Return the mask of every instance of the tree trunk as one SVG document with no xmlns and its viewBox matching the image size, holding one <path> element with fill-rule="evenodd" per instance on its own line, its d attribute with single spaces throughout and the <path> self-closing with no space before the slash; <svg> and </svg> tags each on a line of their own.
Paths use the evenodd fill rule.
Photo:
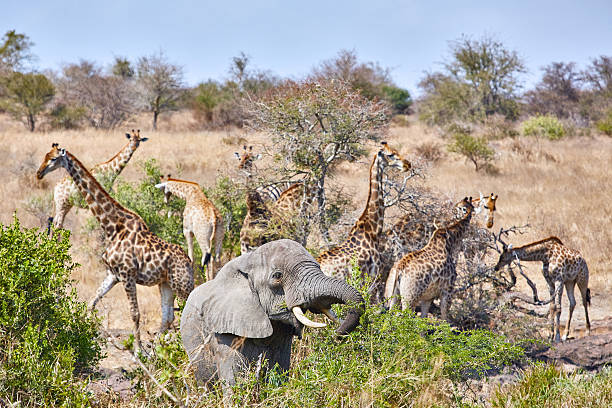
<svg viewBox="0 0 612 408">
<path fill-rule="evenodd" d="M 32 114 L 28 114 L 28 119 L 27 117 L 28 123 L 28 127 L 31 132 L 34 132 L 35 128 L 35 119 L 33 115 Z"/>
<path fill-rule="evenodd" d="M 327 223 L 325 217 L 326 202 L 325 191 L 325 175 L 326 171 L 324 170 L 321 175 L 317 181 L 316 193 L 317 197 L 318 211 L 318 221 L 320 233 L 324 240 L 327 246 L 330 242 L 329 231 L 327 227 Z"/>
<path fill-rule="evenodd" d="M 157 122 L 159 114 L 160 113 L 156 110 L 154 110 L 153 113 L 153 130 L 156 131 L 157 129 Z"/>
</svg>

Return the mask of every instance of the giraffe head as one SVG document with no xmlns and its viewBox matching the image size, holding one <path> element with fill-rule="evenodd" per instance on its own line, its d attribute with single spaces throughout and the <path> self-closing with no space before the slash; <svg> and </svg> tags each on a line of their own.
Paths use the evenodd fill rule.
<svg viewBox="0 0 612 408">
<path fill-rule="evenodd" d="M 505 266 L 510 264 L 515 258 L 514 253 L 514 249 L 511 243 L 509 246 L 502 242 L 502 252 L 498 261 L 494 268 L 495 271 L 498 271 Z"/>
<path fill-rule="evenodd" d="M 252 145 L 248 147 L 245 144 L 243 147 L 243 153 L 241 154 L 237 152 L 233 153 L 239 162 L 238 169 L 244 172 L 245 174 L 250 175 L 253 167 L 253 161 L 261 159 L 261 154 L 254 154 Z"/>
<path fill-rule="evenodd" d="M 401 156 L 397 150 L 390 147 L 386 141 L 382 141 L 380 150 L 378 152 L 378 157 L 382 159 L 382 162 L 385 167 L 391 167 L 396 168 L 404 172 L 409 171 L 411 167 L 411 164 Z"/>
<path fill-rule="evenodd" d="M 487 218 L 487 222 L 486 224 L 487 228 L 492 228 L 494 224 L 494 213 L 496 210 L 496 202 L 498 195 L 492 193 L 485 199 L 481 193 L 479 198 L 474 200 L 474 202 L 478 201 L 478 206 L 477 213 L 485 209 L 488 211 Z"/>
<path fill-rule="evenodd" d="M 137 147 L 141 142 L 145 142 L 149 139 L 147 137 L 141 138 L 140 135 L 140 129 L 136 130 L 132 129 L 132 133 L 127 133 L 125 134 L 126 138 L 134 142 Z"/>
<path fill-rule="evenodd" d="M 163 175 L 160 176 L 160 183 L 156 184 L 155 187 L 161 190 L 164 195 L 164 203 L 166 203 L 167 204 L 171 195 L 171 192 L 166 188 L 168 180 L 169 181 L 172 175 L 168 174 L 165 179 Z"/>
<path fill-rule="evenodd" d="M 45 156 L 37 172 L 37 178 L 40 180 L 47 174 L 59 168 L 64 166 L 64 161 L 66 154 L 65 149 L 59 147 L 58 143 L 53 143 L 51 149 Z"/>
</svg>

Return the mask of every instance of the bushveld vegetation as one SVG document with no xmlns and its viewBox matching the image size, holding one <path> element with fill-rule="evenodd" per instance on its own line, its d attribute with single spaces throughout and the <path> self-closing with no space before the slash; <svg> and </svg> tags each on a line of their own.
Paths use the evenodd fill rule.
<svg viewBox="0 0 612 408">
<path fill-rule="evenodd" d="M 183 203 L 175 198 L 166 204 L 155 185 L 166 172 L 195 178 L 223 214 L 228 229 L 224 243 L 224 256 L 227 260 L 239 253 L 239 233 L 246 210 L 244 187 L 223 158 L 253 139 L 266 150 L 260 183 L 300 177 L 318 187 L 318 216 L 312 218 L 320 240 L 304 241 L 314 253 L 345 234 L 364 202 L 362 188 L 367 149 L 384 135 L 405 149 L 413 147 L 423 164 L 414 188 L 386 179 L 387 186 L 404 188 L 388 212 L 390 221 L 408 208 L 438 212 L 448 199 L 493 189 L 501 194 L 501 225 L 533 223 L 529 237 L 540 238 L 542 230 L 583 246 L 592 266 L 591 286 L 603 293 L 609 282 L 607 253 L 612 237 L 595 218 L 584 219 L 584 213 L 593 211 L 590 194 L 607 179 L 592 160 L 584 160 L 599 142 L 602 158 L 610 150 L 608 138 L 570 138 L 598 130 L 610 136 L 612 82 L 609 77 L 611 58 L 600 56 L 581 72 L 571 63 L 551 63 L 534 89 L 522 93 L 520 77 L 525 67 L 518 54 L 492 38 L 463 38 L 451 44 L 450 59 L 440 72 L 428 73 L 421 83 L 424 94 L 415 107 L 422 123 L 415 123 L 413 116 L 388 130 L 391 116 L 409 113 L 413 106 L 409 92 L 394 85 L 389 71 L 376 63 L 359 61 L 354 51 L 344 51 L 317 66 L 305 81 L 287 81 L 269 72 L 252 69 L 248 55 L 235 56 L 227 80 L 208 80 L 190 89 L 182 82 L 182 68 L 166 59 L 163 53 L 142 57 L 134 63 L 120 56 L 108 70 L 88 60 L 66 65 L 61 73 L 45 75 L 31 71 L 28 37 L 9 30 L 0 43 L 0 107 L 32 130 L 49 130 L 72 150 L 83 149 L 87 159 L 98 160 L 105 146 L 96 130 L 134 124 L 145 114 L 160 143 L 118 180 L 111 193 L 119 202 L 138 213 L 158 236 L 184 246 L 180 216 Z M 491 260 L 496 254 L 490 247 L 485 259 L 461 261 L 458 298 L 451 312 L 457 327 L 478 329 L 460 331 L 438 321 L 417 318 L 413 313 L 368 306 L 360 327 L 343 340 L 336 339 L 331 328 L 306 332 L 303 339 L 294 341 L 292 369 L 287 375 L 273 371 L 263 380 L 252 369 L 233 391 L 235 405 L 270 406 L 559 406 L 604 406 L 612 402 L 612 372 L 607 368 L 595 375 L 567 374 L 550 365 L 531 365 L 524 353 L 540 335 L 532 320 L 511 320 L 508 312 L 494 307 L 500 278 L 492 275 Z M 40 231 L 23 228 L 16 219 L 2 229 L 0 295 L 0 405 L 18 402 L 22 406 L 175 406 L 223 406 L 221 386 L 195 384 L 176 331 L 153 342 L 153 355 L 127 371 L 136 393 L 126 400 L 111 392 L 94 396 L 85 386 L 97 378 L 90 374 L 102 356 L 98 320 L 77 300 L 91 298 L 103 270 L 96 257 L 101 242 L 87 239 L 96 226 L 86 210 L 78 214 L 85 227 L 75 227 L 72 236 L 59 230 L 53 240 Z M 2 153 L 19 188 L 7 187 L 44 226 L 49 208 L 48 183 L 30 181 L 43 147 L 48 148 L 50 138 L 38 132 L 25 141 L 15 160 Z M 524 370 L 518 382 L 483 397 L 465 392 L 470 382 L 502 371 L 512 364 L 521 364 Z M 127 306 L 120 292 L 116 308 L 101 306 L 107 329 L 121 329 Z M 139 288 L 146 316 L 144 325 L 151 326 L 158 317 L 158 292 Z M 473 163 L 478 175 L 444 155 L 442 145 Z M 492 244 L 482 227 L 470 235 L 470 243 Z M 553 198 L 566 195 L 568 187 L 577 193 L 569 208 Z M 179 132 L 167 132 L 174 114 L 182 123 Z M 85 266 L 78 268 L 69 257 L 74 253 Z M 533 140 L 520 135 L 536 136 L 539 152 L 533 151 Z M 533 186 L 542 179 L 541 194 L 534 195 Z M 429 206 L 419 207 L 425 196 L 434 198 Z M 19 203 L 2 204 L 12 212 Z M 38 192 L 28 196 L 23 185 Z M 161 392 L 160 383 L 176 400 Z M 262 132 L 247 134 L 246 127 Z M 110 346 L 108 354 L 121 352 Z"/>
</svg>

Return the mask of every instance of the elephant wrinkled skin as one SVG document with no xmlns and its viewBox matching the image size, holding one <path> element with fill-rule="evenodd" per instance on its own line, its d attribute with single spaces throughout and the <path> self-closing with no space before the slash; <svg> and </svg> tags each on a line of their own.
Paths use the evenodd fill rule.
<svg viewBox="0 0 612 408">
<path fill-rule="evenodd" d="M 332 304 L 341 303 L 353 305 L 336 331 L 339 334 L 347 334 L 356 328 L 363 309 L 363 299 L 359 293 L 345 282 L 324 275 L 313 257 L 298 243 L 286 239 L 268 243 L 227 263 L 218 273 L 214 279 L 199 286 L 192 291 L 185 305 L 180 328 L 183 342 L 198 381 L 202 383 L 217 379 L 223 380 L 226 386 L 234 385 L 238 374 L 250 364 L 264 358 L 268 359 L 268 367 L 274 367 L 277 363 L 282 370 L 289 370 L 293 336 L 301 336 L 303 323 L 321 325 L 310 321 L 299 312 L 309 310 L 315 313 L 325 313 L 333 318 L 329 311 Z"/>
</svg>

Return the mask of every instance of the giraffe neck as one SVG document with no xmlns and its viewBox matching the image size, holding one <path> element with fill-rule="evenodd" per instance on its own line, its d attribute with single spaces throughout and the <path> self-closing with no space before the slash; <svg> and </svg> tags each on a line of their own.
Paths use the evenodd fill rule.
<svg viewBox="0 0 612 408">
<path fill-rule="evenodd" d="M 523 247 L 514 248 L 510 251 L 522 261 L 538 261 L 547 262 L 549 255 L 549 249 L 547 245 L 546 245 L 548 241 L 542 242 L 538 242 L 522 246 Z"/>
<path fill-rule="evenodd" d="M 117 225 L 127 218 L 140 218 L 133 213 L 123 207 L 106 192 L 95 178 L 77 158 L 70 153 L 66 151 L 62 164 L 72 178 L 79 191 L 86 201 L 89 207 L 107 236 L 111 236 L 117 232 Z"/>
<path fill-rule="evenodd" d="M 112 158 L 106 162 L 98 165 L 94 168 L 96 173 L 104 173 L 112 184 L 125 167 L 138 147 L 140 142 L 133 136 L 128 143 Z"/>
<path fill-rule="evenodd" d="M 186 201 L 189 202 L 197 197 L 199 193 L 203 195 L 203 193 L 199 187 L 196 183 L 176 180 L 171 180 L 166 183 L 166 188 L 169 192 Z"/>
<path fill-rule="evenodd" d="M 260 194 L 254 189 L 248 188 L 246 196 L 247 213 L 251 215 L 257 215 L 262 216 L 267 214 L 267 208 Z"/>
<path fill-rule="evenodd" d="M 444 246 L 446 253 L 452 253 L 461 240 L 470 223 L 472 215 L 471 210 L 461 219 L 447 227 L 438 229 L 435 230 L 430 241 L 433 241 L 432 245 Z"/>
<path fill-rule="evenodd" d="M 353 228 L 354 231 L 357 228 L 369 230 L 374 232 L 377 237 L 382 233 L 384 221 L 384 206 L 382 190 L 382 180 L 384 167 L 383 162 L 379 154 L 377 154 L 370 168 L 370 178 L 368 199 L 364 211 Z"/>
</svg>

